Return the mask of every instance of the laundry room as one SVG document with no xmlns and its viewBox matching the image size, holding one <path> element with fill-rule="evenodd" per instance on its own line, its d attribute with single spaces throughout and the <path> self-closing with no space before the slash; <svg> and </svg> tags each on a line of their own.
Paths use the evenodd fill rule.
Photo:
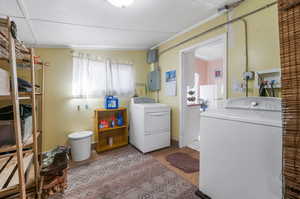
<svg viewBox="0 0 300 199">
<path fill-rule="evenodd" d="M 300 132 L 299 66 L 300 52 L 297 48 L 300 36 L 300 0 L 294 0 L 143 0 L 54 0 L 50 1 L 24 0 L 0 0 L 0 198 L 43 199 L 165 199 L 300 199 L 299 173 L 300 163 L 298 159 L 300 146 L 298 140 Z"/>
</svg>

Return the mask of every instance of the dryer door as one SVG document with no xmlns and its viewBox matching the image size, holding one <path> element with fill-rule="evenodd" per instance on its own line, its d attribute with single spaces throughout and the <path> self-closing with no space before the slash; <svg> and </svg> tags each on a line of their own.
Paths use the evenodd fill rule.
<svg viewBox="0 0 300 199">
<path fill-rule="evenodd" d="M 169 131 L 170 129 L 170 111 L 167 111 L 163 110 L 165 111 L 151 112 L 146 112 L 145 115 L 145 133 L 147 134 L 151 133 L 151 134 L 155 133 L 159 133 L 163 131 Z"/>
</svg>

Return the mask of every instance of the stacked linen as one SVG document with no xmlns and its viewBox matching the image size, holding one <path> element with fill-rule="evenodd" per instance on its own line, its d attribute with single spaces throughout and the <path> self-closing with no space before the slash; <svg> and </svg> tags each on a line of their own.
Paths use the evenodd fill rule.
<svg viewBox="0 0 300 199">
<path fill-rule="evenodd" d="M 3 96 L 10 95 L 10 88 L 9 73 L 7 71 L 0 68 L 0 96 Z"/>
</svg>

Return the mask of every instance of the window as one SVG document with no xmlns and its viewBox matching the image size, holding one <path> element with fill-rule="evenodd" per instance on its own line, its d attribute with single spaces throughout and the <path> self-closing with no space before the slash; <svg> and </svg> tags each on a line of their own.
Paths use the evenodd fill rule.
<svg viewBox="0 0 300 199">
<path fill-rule="evenodd" d="M 107 95 L 111 95 L 129 97 L 134 94 L 134 79 L 133 64 L 118 63 L 110 60 L 104 60 L 88 55 L 82 53 L 78 53 L 73 55 L 73 96 L 81 98 L 89 98 L 102 97 Z"/>
</svg>

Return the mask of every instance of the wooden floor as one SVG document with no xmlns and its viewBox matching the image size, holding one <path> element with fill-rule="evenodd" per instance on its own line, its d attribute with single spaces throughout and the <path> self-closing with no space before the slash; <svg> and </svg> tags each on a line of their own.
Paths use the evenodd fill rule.
<svg viewBox="0 0 300 199">
<path fill-rule="evenodd" d="M 197 159 L 199 159 L 199 152 L 192 149 L 186 147 L 184 148 L 183 148 L 172 147 L 168 148 L 157 151 L 150 153 L 153 157 L 159 161 L 168 168 L 184 178 L 193 184 L 197 186 L 198 186 L 199 178 L 199 172 L 191 173 L 186 173 L 179 169 L 175 167 L 174 167 L 165 159 L 167 155 L 177 152 L 187 153 L 188 154 L 193 157 Z"/>
<path fill-rule="evenodd" d="M 192 149 L 186 147 L 184 148 L 180 148 L 173 146 L 172 147 L 164 149 L 149 153 L 151 155 L 160 162 L 171 170 L 173 171 L 184 178 L 191 183 L 197 186 L 198 186 L 199 178 L 199 172 L 191 173 L 191 174 L 183 172 L 183 171 L 177 168 L 172 166 L 165 158 L 167 155 L 177 152 L 181 152 L 186 153 L 195 158 L 199 159 L 199 152 Z M 90 163 L 94 161 L 95 160 L 97 160 L 101 159 L 101 153 L 99 154 L 95 151 L 93 149 L 92 153 L 91 158 L 88 160 L 80 162 L 71 162 L 70 167 L 71 168 Z M 108 152 L 110 151 L 106 152 L 104 153 L 110 153 Z"/>
</svg>

